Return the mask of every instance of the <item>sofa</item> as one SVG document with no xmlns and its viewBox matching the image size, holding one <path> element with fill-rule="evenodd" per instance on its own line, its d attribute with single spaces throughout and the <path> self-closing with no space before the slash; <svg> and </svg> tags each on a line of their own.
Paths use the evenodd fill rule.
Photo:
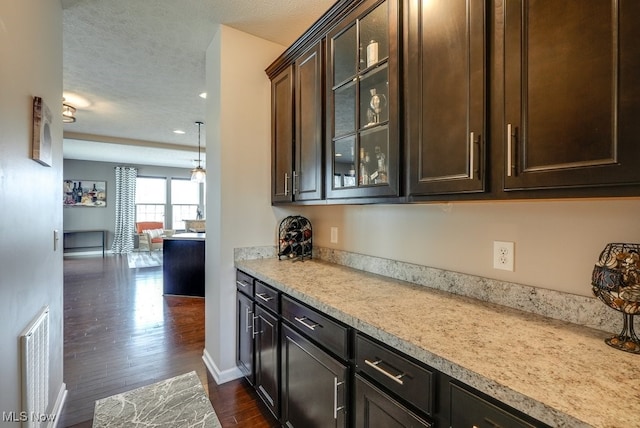
<svg viewBox="0 0 640 428">
<path fill-rule="evenodd" d="M 163 222 L 154 222 L 149 221 L 145 222 L 136 222 L 136 233 L 138 237 L 138 249 L 142 251 L 162 250 L 163 246 L 163 241 L 165 237 L 171 236 L 176 232 L 173 230 L 164 228 Z"/>
</svg>

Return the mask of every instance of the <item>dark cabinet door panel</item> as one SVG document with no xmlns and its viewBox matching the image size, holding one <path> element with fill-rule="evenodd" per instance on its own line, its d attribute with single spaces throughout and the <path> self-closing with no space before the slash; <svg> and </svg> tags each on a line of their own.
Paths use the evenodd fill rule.
<svg viewBox="0 0 640 428">
<path fill-rule="evenodd" d="M 323 161 L 322 156 L 322 120 L 323 114 L 322 91 L 322 69 L 321 42 L 316 45 L 295 62 L 296 134 L 296 157 L 294 177 L 295 200 L 310 200 L 321 199 L 323 195 L 322 190 L 323 181 L 322 168 Z"/>
<path fill-rule="evenodd" d="M 272 80 L 271 84 L 272 110 L 272 150 L 271 154 L 272 164 L 272 202 L 291 202 L 293 197 L 292 186 L 294 115 L 293 73 L 292 68 L 288 67 Z"/>
<path fill-rule="evenodd" d="M 401 173 L 400 90 L 400 57 L 399 53 L 401 33 L 400 6 L 397 0 L 370 0 L 361 2 L 343 19 L 330 30 L 326 37 L 326 69 L 325 160 L 325 199 L 373 198 L 384 197 L 395 198 L 401 195 Z"/>
<path fill-rule="evenodd" d="M 253 333 L 253 320 L 254 314 L 253 305 L 253 301 L 242 293 L 237 293 L 237 337 L 238 337 L 236 354 L 237 364 L 243 375 L 248 379 L 250 383 L 254 384 L 254 375 L 253 366 L 254 356 Z"/>
<path fill-rule="evenodd" d="M 267 405 L 275 416 L 279 418 L 279 321 L 265 309 L 256 304 L 255 309 L 255 335 L 256 339 L 255 346 L 255 387 Z"/>
<path fill-rule="evenodd" d="M 485 0 L 435 0 L 430 2 L 410 2 L 407 7 L 408 27 L 405 61 L 406 97 L 407 103 L 405 124 L 409 149 L 408 162 L 409 166 L 408 195 L 420 195 L 482 191 L 485 183 L 485 170 L 484 165 L 486 145 L 485 108 L 486 104 L 485 87 L 486 72 L 485 49 Z"/>
<path fill-rule="evenodd" d="M 282 421 L 287 427 L 308 428 L 347 427 L 346 411 L 345 407 L 348 400 L 347 380 L 348 370 L 346 366 L 329 355 L 287 326 L 283 325 L 282 332 Z"/>
<path fill-rule="evenodd" d="M 635 141 L 639 131 L 640 100 L 638 96 L 638 80 L 630 77 L 640 74 L 640 30 L 632 20 L 640 11 L 638 2 L 622 2 L 607 0 L 579 1 L 522 0 L 505 2 L 505 122 L 503 132 L 505 136 L 505 189 L 554 188 L 640 183 L 640 147 Z"/>
</svg>

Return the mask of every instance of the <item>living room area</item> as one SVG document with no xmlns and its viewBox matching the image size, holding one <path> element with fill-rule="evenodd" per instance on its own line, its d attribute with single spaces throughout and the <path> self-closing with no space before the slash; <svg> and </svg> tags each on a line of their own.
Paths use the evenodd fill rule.
<svg viewBox="0 0 640 428">
<path fill-rule="evenodd" d="M 202 358 L 205 342 L 205 298 L 166 293 L 163 261 L 164 245 L 149 234 L 159 225 L 162 237 L 198 235 L 204 240 L 205 222 L 204 184 L 191 181 L 189 169 L 164 166 L 136 165 L 135 222 L 138 230 L 133 230 L 134 248 L 127 254 L 114 254 L 112 248 L 116 233 L 116 163 L 64 159 L 64 179 L 77 187 L 82 183 L 104 183 L 104 205 L 65 205 L 63 212 L 64 231 L 84 231 L 88 233 L 64 233 L 64 373 L 68 396 L 58 426 L 82 428 L 93 426 L 96 401 L 194 371 L 202 384 L 222 425 L 278 426 L 244 379 L 218 385 L 207 370 Z"/>
<path fill-rule="evenodd" d="M 135 207 L 126 208 L 127 215 L 133 214 L 132 235 L 124 237 L 132 239 L 132 252 L 126 249 L 115 251 L 123 253 L 150 252 L 162 250 L 162 237 L 187 232 L 205 233 L 205 185 L 190 180 L 190 169 L 158 165 L 126 164 L 135 171 Z M 63 226 L 65 233 L 63 245 L 65 257 L 102 250 L 102 235 L 93 233 L 66 233 L 75 232 L 104 231 L 104 251 L 110 252 L 116 236 L 116 223 L 121 224 L 122 219 L 117 218 L 116 202 L 117 190 L 115 169 L 121 165 L 120 163 L 70 159 L 64 159 L 64 178 L 65 186 L 70 188 L 98 184 L 104 197 L 100 204 L 80 203 L 69 203 L 66 196 L 63 208 Z M 152 223 L 137 231 L 135 223 Z M 156 230 L 160 226 L 161 230 Z"/>
</svg>

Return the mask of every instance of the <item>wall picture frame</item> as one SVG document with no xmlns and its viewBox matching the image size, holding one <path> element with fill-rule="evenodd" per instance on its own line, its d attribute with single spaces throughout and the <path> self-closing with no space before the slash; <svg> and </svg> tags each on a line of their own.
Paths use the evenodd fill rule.
<svg viewBox="0 0 640 428">
<path fill-rule="evenodd" d="M 104 208 L 107 204 L 106 181 L 85 180 L 81 179 L 74 180 L 68 179 L 63 181 L 63 203 L 64 207 L 85 207 Z"/>
<path fill-rule="evenodd" d="M 50 110 L 41 97 L 36 96 L 33 100 L 33 124 L 32 147 L 32 159 L 44 166 L 52 167 L 52 140 L 51 131 L 52 115 Z"/>
</svg>

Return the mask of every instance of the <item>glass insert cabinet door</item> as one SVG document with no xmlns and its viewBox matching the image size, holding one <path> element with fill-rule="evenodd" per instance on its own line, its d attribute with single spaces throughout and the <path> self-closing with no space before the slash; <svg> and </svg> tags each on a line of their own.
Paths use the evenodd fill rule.
<svg viewBox="0 0 640 428">
<path fill-rule="evenodd" d="M 328 134 L 330 138 L 327 154 L 328 169 L 327 198 L 398 196 L 398 155 L 399 151 L 397 93 L 397 29 L 398 25 L 397 0 L 365 2 L 328 35 L 329 54 L 327 63 L 328 91 Z"/>
</svg>

